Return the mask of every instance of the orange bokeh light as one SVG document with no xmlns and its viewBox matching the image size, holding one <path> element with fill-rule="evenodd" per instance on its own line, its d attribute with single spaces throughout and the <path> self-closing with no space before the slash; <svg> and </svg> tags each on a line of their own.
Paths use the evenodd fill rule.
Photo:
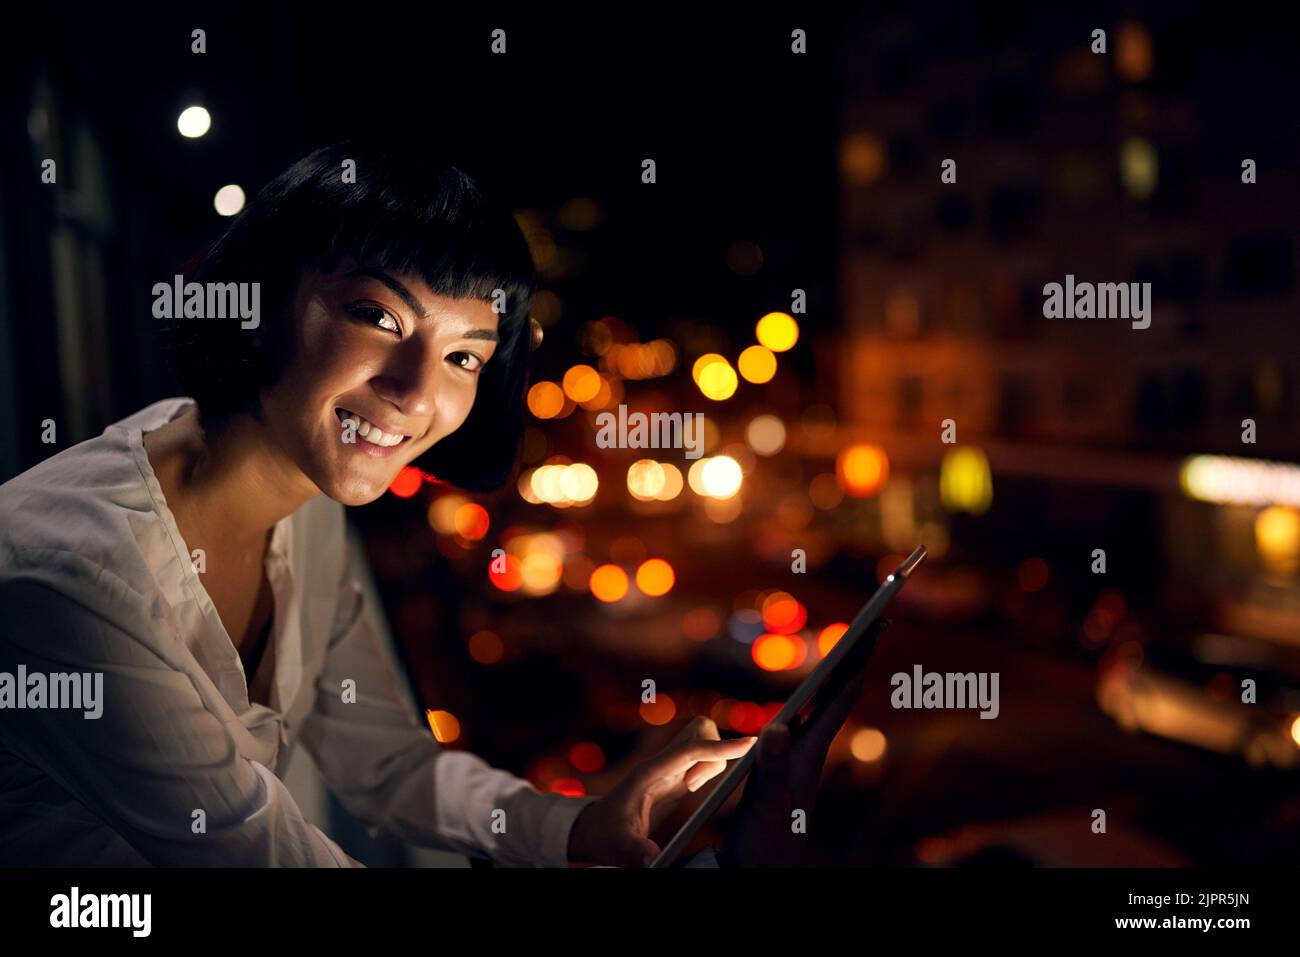
<svg viewBox="0 0 1300 957">
<path fill-rule="evenodd" d="M 523 582 L 520 563 L 515 556 L 507 554 L 501 560 L 505 566 L 503 571 L 499 572 L 495 570 L 498 563 L 496 559 L 489 563 L 489 577 L 493 584 L 500 590 L 510 592 L 518 590 Z"/>
<path fill-rule="evenodd" d="M 612 603 L 621 599 L 627 594 L 629 583 L 627 574 L 621 567 L 611 564 L 604 564 L 596 568 L 592 573 L 589 582 L 589 587 L 592 593 L 598 600 L 608 603 Z"/>
<path fill-rule="evenodd" d="M 423 474 L 420 469 L 413 466 L 406 466 L 401 469 L 389 487 L 389 491 L 396 496 L 402 498 L 409 498 L 415 495 L 423 483 Z"/>
<path fill-rule="evenodd" d="M 487 533 L 490 523 L 489 517 L 486 509 L 476 503 L 466 503 L 458 508 L 454 514 L 454 523 L 457 533 L 468 540 L 477 541 L 483 538 Z"/>
<path fill-rule="evenodd" d="M 642 717 L 647 723 L 654 725 L 662 725 L 672 721 L 676 714 L 676 705 L 669 695 L 656 695 L 654 702 L 641 702 L 639 711 Z"/>
<path fill-rule="evenodd" d="M 847 494 L 857 497 L 866 497 L 876 494 L 887 481 L 889 473 L 888 457 L 883 449 L 876 445 L 856 444 L 847 447 L 840 452 L 837 461 L 837 476 L 841 486 Z"/>
<path fill-rule="evenodd" d="M 805 643 L 797 637 L 776 633 L 765 633 L 755 640 L 751 648 L 751 654 L 754 662 L 765 671 L 781 671 L 796 668 L 801 664 L 806 656 L 807 649 Z"/>
<path fill-rule="evenodd" d="M 825 657 L 833 648 L 838 641 L 847 632 L 849 625 L 846 623 L 838 622 L 827 626 L 820 631 L 818 638 L 818 649 L 821 657 Z"/>
<path fill-rule="evenodd" d="M 638 568 L 635 575 L 636 586 L 645 594 L 652 597 L 657 597 L 666 594 L 673 586 L 675 582 L 675 575 L 672 567 L 667 561 L 657 558 L 652 558 L 642 563 Z"/>
</svg>

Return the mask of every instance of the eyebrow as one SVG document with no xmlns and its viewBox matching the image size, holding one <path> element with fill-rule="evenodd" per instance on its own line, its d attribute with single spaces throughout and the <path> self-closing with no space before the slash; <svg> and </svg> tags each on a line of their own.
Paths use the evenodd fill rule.
<svg viewBox="0 0 1300 957">
<path fill-rule="evenodd" d="M 419 318 L 427 318 L 429 314 L 423 308 L 414 295 L 398 280 L 381 269 L 362 266 L 347 272 L 346 277 L 366 276 L 382 283 L 401 299 Z M 464 338 L 485 340 L 499 343 L 499 336 L 495 330 L 483 329 L 471 329 L 464 334 Z"/>
</svg>

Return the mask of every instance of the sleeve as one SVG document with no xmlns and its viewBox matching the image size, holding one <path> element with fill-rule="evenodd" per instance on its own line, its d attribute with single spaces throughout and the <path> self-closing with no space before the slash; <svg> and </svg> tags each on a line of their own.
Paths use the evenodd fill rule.
<svg viewBox="0 0 1300 957">
<path fill-rule="evenodd" d="M 386 833 L 414 845 L 435 847 L 512 866 L 567 867 L 569 834 L 580 811 L 597 798 L 540 793 L 528 781 L 492 766 L 469 752 L 444 750 L 423 721 L 417 721 L 402 696 L 370 621 L 365 598 L 351 567 L 345 562 L 338 613 L 317 688 L 313 708 L 304 722 L 300 738 L 343 807 L 370 825 L 373 833 Z M 345 700 L 343 682 L 352 678 L 355 700 Z"/>
<path fill-rule="evenodd" d="M 0 673 L 90 674 L 92 682 L 102 680 L 95 709 L 7 708 L 0 712 L 0 740 L 12 753 L 44 771 L 155 866 L 361 866 L 306 820 L 283 783 L 268 768 L 242 757 L 221 718 L 209 708 L 188 676 L 142 642 L 136 630 L 150 626 L 143 620 L 133 625 L 129 611 L 113 623 L 50 586 L 23 579 L 0 581 Z"/>
</svg>

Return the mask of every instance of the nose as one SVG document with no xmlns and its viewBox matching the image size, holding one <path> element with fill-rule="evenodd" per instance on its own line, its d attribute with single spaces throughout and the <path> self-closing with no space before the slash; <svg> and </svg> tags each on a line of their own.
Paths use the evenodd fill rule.
<svg viewBox="0 0 1300 957">
<path fill-rule="evenodd" d="M 394 351 L 389 363 L 371 379 L 371 386 L 377 396 L 391 405 L 407 419 L 431 419 L 435 409 L 435 378 L 438 367 L 430 349 L 422 345 L 416 337 L 412 338 Z"/>
</svg>

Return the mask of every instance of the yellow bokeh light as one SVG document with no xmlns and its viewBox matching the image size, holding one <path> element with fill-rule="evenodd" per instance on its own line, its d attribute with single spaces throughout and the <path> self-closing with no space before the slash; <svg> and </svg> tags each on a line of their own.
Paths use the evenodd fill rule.
<svg viewBox="0 0 1300 957">
<path fill-rule="evenodd" d="M 1267 570 L 1284 574 L 1294 573 L 1300 566 L 1300 511 L 1284 506 L 1272 506 L 1262 510 L 1255 519 L 1254 530 L 1257 552 L 1261 563 Z"/>
<path fill-rule="evenodd" d="M 717 353 L 705 353 L 695 360 L 692 366 L 692 379 L 698 386 L 701 373 L 705 367 L 715 362 L 726 362 L 725 357 Z"/>
<path fill-rule="evenodd" d="M 736 372 L 726 360 L 712 361 L 701 369 L 698 381 L 698 385 L 702 393 L 707 397 L 716 401 L 720 401 L 730 398 L 735 392 L 738 385 L 738 378 Z"/>
<path fill-rule="evenodd" d="M 799 335 L 798 323 L 789 315 L 781 312 L 772 312 L 763 316 L 756 324 L 756 336 L 760 344 L 773 352 L 784 352 L 796 345 Z"/>
<path fill-rule="evenodd" d="M 986 456 L 980 449 L 972 447 L 957 447 L 946 453 L 943 458 L 940 470 L 940 496 L 945 508 L 952 512 L 964 511 L 973 514 L 984 514 L 991 505 L 993 497 L 991 470 Z"/>
<path fill-rule="evenodd" d="M 776 373 L 777 365 L 774 353 L 763 345 L 753 345 L 743 350 L 739 357 L 737 364 L 741 376 L 751 383 L 760 384 L 770 381 Z"/>
</svg>

